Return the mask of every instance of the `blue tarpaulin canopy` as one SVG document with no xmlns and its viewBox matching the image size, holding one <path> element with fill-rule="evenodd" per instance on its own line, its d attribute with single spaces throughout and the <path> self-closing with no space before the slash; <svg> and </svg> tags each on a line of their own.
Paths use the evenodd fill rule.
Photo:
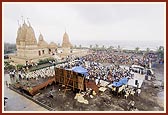
<svg viewBox="0 0 168 115">
<path fill-rule="evenodd" d="M 118 82 L 113 82 L 113 84 L 112 85 L 116 87 L 119 87 L 123 85 L 127 84 L 128 80 L 127 78 L 123 78 Z"/>
<path fill-rule="evenodd" d="M 83 74 L 86 76 L 88 75 L 88 71 L 84 68 L 80 66 L 76 66 L 72 68 L 72 71 Z"/>
<path fill-rule="evenodd" d="M 124 77 L 125 78 L 123 78 L 119 81 L 122 82 L 123 85 L 127 84 L 128 80 L 128 79 Z"/>
<path fill-rule="evenodd" d="M 119 87 L 123 84 L 120 82 L 113 82 L 113 84 L 112 85 L 116 87 Z"/>
</svg>

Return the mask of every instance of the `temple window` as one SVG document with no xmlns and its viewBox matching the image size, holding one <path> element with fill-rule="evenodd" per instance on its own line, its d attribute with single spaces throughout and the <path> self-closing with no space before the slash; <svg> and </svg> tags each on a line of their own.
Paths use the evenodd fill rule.
<svg viewBox="0 0 168 115">
<path fill-rule="evenodd" d="M 49 55 L 51 53 L 51 49 L 49 49 Z"/>
<path fill-rule="evenodd" d="M 39 50 L 39 55 L 40 57 L 41 53 Z"/>
</svg>

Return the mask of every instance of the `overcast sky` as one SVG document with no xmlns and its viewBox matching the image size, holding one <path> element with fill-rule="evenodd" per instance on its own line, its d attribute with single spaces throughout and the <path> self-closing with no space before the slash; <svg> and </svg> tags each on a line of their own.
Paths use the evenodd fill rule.
<svg viewBox="0 0 168 115">
<path fill-rule="evenodd" d="M 21 16 L 23 16 L 26 22 L 28 17 L 35 32 L 36 39 L 38 39 L 40 32 L 41 32 L 45 39 L 48 43 L 52 41 L 58 43 L 62 42 L 63 35 L 65 31 L 65 27 L 71 41 L 82 40 L 154 40 L 164 41 L 164 17 L 165 19 L 164 5 L 163 3 L 155 4 L 135 4 L 137 3 L 132 4 L 126 3 L 128 4 L 108 4 L 110 3 L 102 4 L 79 4 L 51 3 L 33 3 L 29 4 L 25 3 L 16 4 L 12 3 L 8 4 L 4 4 L 3 11 L 3 17 L 4 23 L 3 27 L 4 33 L 4 42 L 15 43 L 16 41 L 17 30 L 19 26 L 17 20 L 19 20 L 19 24 L 23 23 Z"/>
</svg>

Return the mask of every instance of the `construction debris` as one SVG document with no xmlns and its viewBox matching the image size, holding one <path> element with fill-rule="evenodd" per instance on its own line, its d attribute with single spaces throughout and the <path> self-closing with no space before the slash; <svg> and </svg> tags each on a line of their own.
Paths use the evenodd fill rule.
<svg viewBox="0 0 168 115">
<path fill-rule="evenodd" d="M 90 95 L 90 98 L 93 98 L 93 95 Z"/>
<path fill-rule="evenodd" d="M 99 91 L 103 92 L 108 88 L 102 87 L 101 87 L 100 86 Z"/>
<path fill-rule="evenodd" d="M 100 80 L 100 86 L 103 86 L 104 87 L 108 85 L 109 83 L 109 82 L 102 80 Z"/>
<path fill-rule="evenodd" d="M 88 100 L 84 99 L 83 96 L 85 96 L 79 93 L 78 92 L 74 98 L 75 100 L 76 98 L 79 103 L 89 104 Z"/>
<path fill-rule="evenodd" d="M 93 96 L 96 96 L 96 92 L 94 91 L 92 92 Z"/>
</svg>

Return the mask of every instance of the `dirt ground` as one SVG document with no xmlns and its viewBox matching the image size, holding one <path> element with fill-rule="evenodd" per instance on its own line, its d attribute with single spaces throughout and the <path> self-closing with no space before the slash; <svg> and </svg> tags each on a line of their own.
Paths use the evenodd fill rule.
<svg viewBox="0 0 168 115">
<path fill-rule="evenodd" d="M 133 101 L 135 102 L 136 111 L 163 111 L 164 109 L 164 99 L 163 101 L 164 96 L 158 94 L 163 93 L 164 87 L 154 82 L 159 81 L 159 83 L 165 82 L 164 81 L 164 69 L 163 65 L 161 65 L 157 64 L 154 69 L 155 75 L 155 79 L 149 81 L 145 80 L 144 81 L 142 85 L 142 90 L 140 94 L 140 96 L 134 95 L 136 96 L 131 96 L 126 99 L 122 96 L 116 96 L 111 93 L 110 89 L 108 89 L 104 92 L 100 92 L 95 96 L 92 98 L 88 95 L 89 96 L 84 95 L 84 99 L 88 100 L 89 104 L 86 104 L 80 103 L 75 99 L 74 98 L 76 93 L 71 90 L 67 90 L 64 94 L 65 88 L 60 85 L 56 84 L 53 84 L 45 89 L 40 90 L 38 95 L 34 96 L 33 98 L 49 106 L 57 111 L 129 111 L 130 106 L 128 102 Z M 49 91 L 54 88 L 54 98 L 49 97 Z"/>
</svg>

